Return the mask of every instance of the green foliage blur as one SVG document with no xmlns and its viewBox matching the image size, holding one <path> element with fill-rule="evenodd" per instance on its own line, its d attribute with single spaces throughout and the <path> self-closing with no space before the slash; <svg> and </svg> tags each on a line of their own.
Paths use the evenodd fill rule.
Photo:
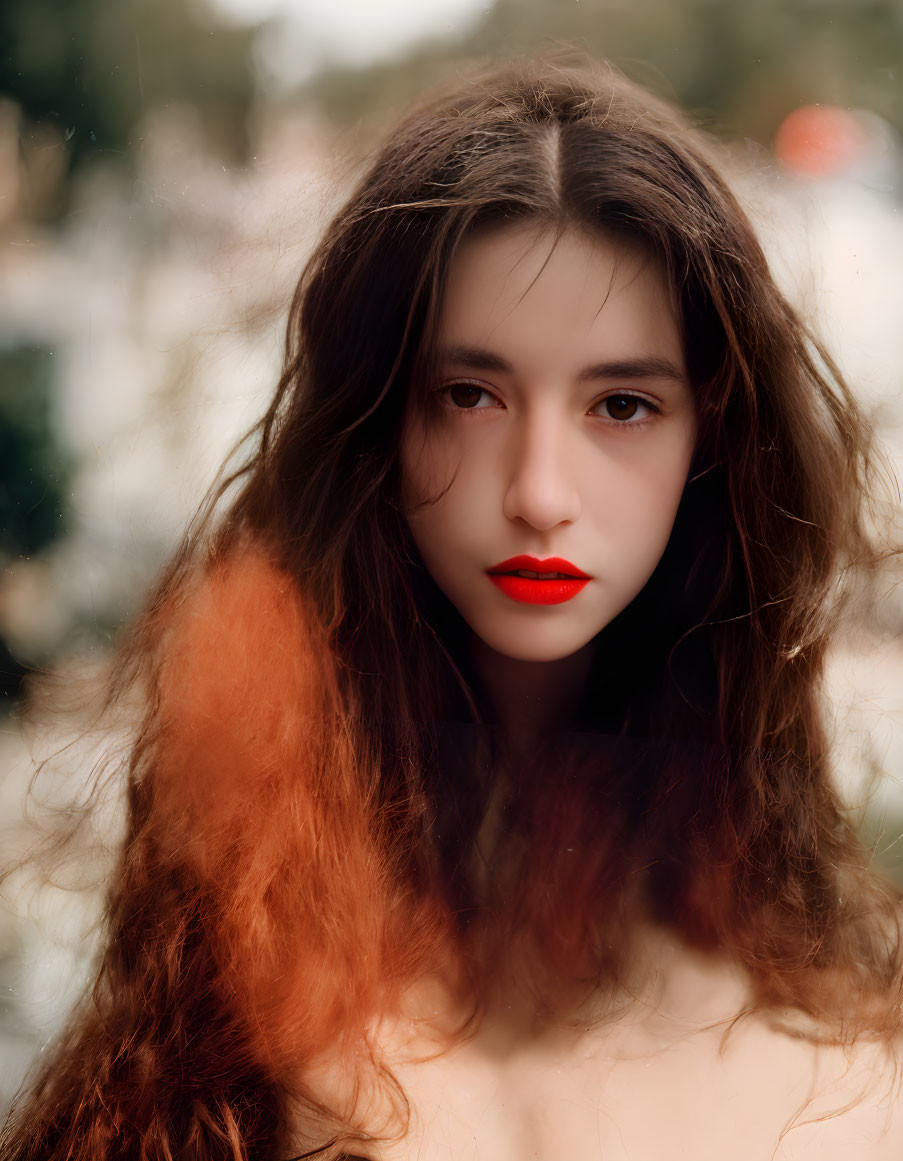
<svg viewBox="0 0 903 1161">
<path fill-rule="evenodd" d="M 13 98 L 24 114 L 24 146 L 40 131 L 55 130 L 67 144 L 70 173 L 87 161 L 126 155 L 138 142 L 136 137 L 142 116 L 151 108 L 177 101 L 198 109 L 209 142 L 228 162 L 242 162 L 247 152 L 246 120 L 255 90 L 251 53 L 254 30 L 225 24 L 198 0 L 5 0 L 0 7 L 0 94 Z M 67 187 L 64 183 L 53 212 L 67 208 Z"/>
<path fill-rule="evenodd" d="M 325 66 L 286 99 L 314 108 L 329 121 L 366 124 L 395 109 L 461 63 L 571 44 L 611 60 L 630 75 L 671 96 L 715 130 L 769 144 L 782 117 L 800 104 L 813 102 L 869 108 L 903 130 L 903 97 L 899 77 L 903 39 L 903 0 L 759 0 L 753 5 L 730 0 L 495 0 L 476 23 L 367 68 Z M 138 145 L 142 118 L 150 110 L 176 102 L 197 110 L 209 145 L 229 165 L 247 160 L 249 113 L 264 100 L 254 60 L 255 28 L 227 21 L 209 0 L 5 0 L 0 7 L 0 96 L 10 96 L 24 113 L 23 148 L 52 128 L 67 145 L 68 176 L 92 160 L 124 159 Z M 68 206 L 66 182 L 48 215 L 57 215 Z"/>
<path fill-rule="evenodd" d="M 28 247 L 34 225 L 64 229 L 79 175 L 99 164 L 128 176 L 141 141 L 142 121 L 152 110 L 176 103 L 196 110 L 207 149 L 228 164 L 241 164 L 248 154 L 247 124 L 255 93 L 252 53 L 254 29 L 227 24 L 200 0 L 2 0 L 0 7 L 0 110 L 14 108 L 22 192 L 20 216 L 5 219 L 15 245 Z M 54 418 L 55 362 L 49 349 L 24 344 L 0 319 L 0 568 L 18 567 L 39 557 L 67 534 L 66 501 L 70 471 L 64 436 Z M 20 640 L 0 617 L 0 706 L 12 702 L 30 668 L 46 660 L 47 643 Z"/>
<path fill-rule="evenodd" d="M 365 70 L 333 69 L 314 79 L 305 91 L 334 118 L 352 122 L 372 110 L 401 105 L 460 61 L 486 59 L 572 44 L 611 61 L 629 75 L 677 101 L 716 131 L 769 144 L 784 115 L 803 103 L 818 103 L 869 108 L 903 130 L 903 92 L 900 74 L 903 69 L 903 0 L 758 0 L 754 5 L 728 0 L 496 0 L 483 19 L 464 36 L 432 44 L 406 57 Z"/>
</svg>

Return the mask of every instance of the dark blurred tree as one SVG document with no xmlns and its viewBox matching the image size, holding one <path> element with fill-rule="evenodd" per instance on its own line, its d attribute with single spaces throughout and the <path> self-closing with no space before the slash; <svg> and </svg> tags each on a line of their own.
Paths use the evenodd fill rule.
<svg viewBox="0 0 903 1161">
<path fill-rule="evenodd" d="M 0 352 L 0 560 L 35 555 L 65 531 L 65 501 L 68 485 L 66 457 L 56 438 L 52 412 L 53 398 L 52 352 L 45 348 L 20 347 Z"/>
<path fill-rule="evenodd" d="M 0 95 L 9 95 L 21 106 L 25 119 L 24 144 L 41 139 L 50 126 L 67 142 L 72 168 L 98 155 L 125 154 L 136 139 L 137 127 L 145 110 L 176 101 L 197 108 L 208 137 L 228 161 L 242 160 L 247 148 L 246 120 L 255 90 L 251 49 L 255 30 L 226 25 L 199 0 L 2 0 L 0 7 Z"/>
<path fill-rule="evenodd" d="M 903 93 L 897 71 L 903 67 L 903 0 L 760 0 L 755 5 L 728 0 L 497 0 L 481 21 L 461 38 L 422 45 L 404 59 L 364 69 L 332 69 L 313 79 L 305 93 L 335 119 L 352 123 L 401 105 L 459 62 L 572 44 L 611 60 L 629 74 L 682 104 L 715 129 L 768 142 L 785 114 L 800 104 L 817 102 L 869 108 L 903 129 Z"/>
<path fill-rule="evenodd" d="M 56 437 L 53 413 L 53 358 L 51 350 L 41 347 L 19 347 L 0 351 L 0 566 L 37 554 L 65 532 L 69 473 L 67 458 Z M 18 693 L 22 679 L 36 658 L 18 656 L 0 631 L 0 699 L 10 699 Z"/>
</svg>

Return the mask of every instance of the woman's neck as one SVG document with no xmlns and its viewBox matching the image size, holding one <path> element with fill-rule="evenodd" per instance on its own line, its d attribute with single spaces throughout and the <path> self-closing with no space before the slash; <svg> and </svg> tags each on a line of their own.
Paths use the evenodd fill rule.
<svg viewBox="0 0 903 1161">
<path fill-rule="evenodd" d="M 470 648 L 474 668 L 495 722 L 499 725 L 505 745 L 515 754 L 528 752 L 546 735 L 569 724 L 580 701 L 591 669 L 595 647 L 594 640 L 572 655 L 552 661 L 526 661 L 514 659 L 497 652 L 476 636 L 472 634 Z"/>
</svg>

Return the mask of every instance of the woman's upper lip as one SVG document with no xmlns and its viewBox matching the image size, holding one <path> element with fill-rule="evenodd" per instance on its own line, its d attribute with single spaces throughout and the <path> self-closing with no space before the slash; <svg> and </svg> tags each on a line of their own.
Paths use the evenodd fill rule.
<svg viewBox="0 0 903 1161">
<path fill-rule="evenodd" d="M 487 569 L 488 573 L 497 573 L 512 572 L 522 570 L 543 573 L 561 573 L 580 579 L 591 579 L 587 574 L 565 559 L 560 557 L 539 558 L 523 554 L 509 558 Z"/>
</svg>

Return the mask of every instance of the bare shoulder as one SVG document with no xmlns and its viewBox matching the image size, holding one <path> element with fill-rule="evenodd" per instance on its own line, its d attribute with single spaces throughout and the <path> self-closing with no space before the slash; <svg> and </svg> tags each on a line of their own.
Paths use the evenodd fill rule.
<svg viewBox="0 0 903 1161">
<path fill-rule="evenodd" d="M 774 1161 L 892 1161 L 899 1161 L 903 1154 L 903 1037 L 893 1042 L 863 1042 L 848 1050 L 825 1048 L 819 1050 L 818 1076 L 810 1098 L 794 1118 L 775 1154 Z"/>
</svg>

